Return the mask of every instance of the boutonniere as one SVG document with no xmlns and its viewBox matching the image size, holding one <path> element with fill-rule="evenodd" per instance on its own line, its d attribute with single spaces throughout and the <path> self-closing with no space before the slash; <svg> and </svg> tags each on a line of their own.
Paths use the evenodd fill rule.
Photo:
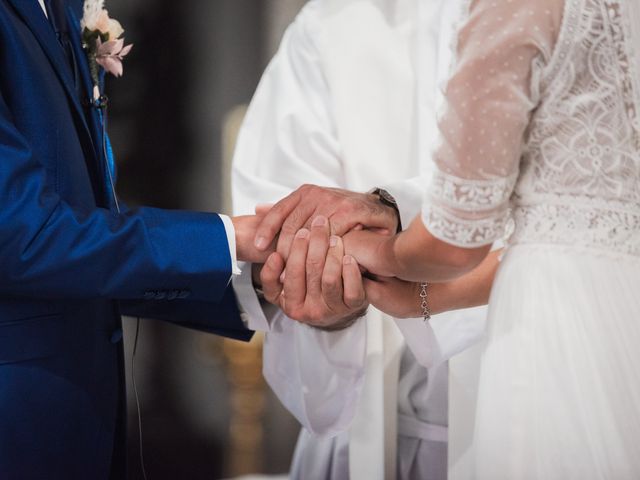
<svg viewBox="0 0 640 480">
<path fill-rule="evenodd" d="M 123 73 L 123 67 L 122 60 L 130 51 L 133 45 L 125 45 L 122 37 L 124 30 L 118 21 L 109 17 L 108 11 L 104 7 L 104 0 L 85 0 L 83 17 L 81 21 L 82 37 L 82 44 L 87 54 L 93 85 L 94 103 L 99 104 L 101 99 L 100 84 L 100 67 L 119 78 Z"/>
</svg>

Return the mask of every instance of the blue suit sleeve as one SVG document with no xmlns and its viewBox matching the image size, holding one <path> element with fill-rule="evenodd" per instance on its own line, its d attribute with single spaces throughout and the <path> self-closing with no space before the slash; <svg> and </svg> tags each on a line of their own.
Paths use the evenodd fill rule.
<svg viewBox="0 0 640 480">
<path fill-rule="evenodd" d="M 218 215 L 143 208 L 119 214 L 100 208 L 82 208 L 71 205 L 58 195 L 40 159 L 36 158 L 28 143 L 15 126 L 9 109 L 0 91 L 0 295 L 45 298 L 104 298 L 128 300 L 159 299 L 166 295 L 201 302 L 220 302 L 227 288 L 231 273 L 231 261 L 224 226 Z"/>
<path fill-rule="evenodd" d="M 228 288 L 220 302 L 212 302 L 181 300 L 170 301 L 166 300 L 153 302 L 132 300 L 120 301 L 120 307 L 122 314 L 134 317 L 151 318 L 158 320 L 171 322 L 181 326 L 242 341 L 249 341 L 255 332 L 247 329 L 241 319 L 238 309 L 236 297 L 232 288 Z"/>
</svg>

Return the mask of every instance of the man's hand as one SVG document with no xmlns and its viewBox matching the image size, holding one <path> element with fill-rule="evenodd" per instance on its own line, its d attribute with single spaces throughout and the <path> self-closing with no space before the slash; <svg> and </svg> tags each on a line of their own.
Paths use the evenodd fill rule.
<svg viewBox="0 0 640 480">
<path fill-rule="evenodd" d="M 363 315 L 367 305 L 365 292 L 359 267 L 352 257 L 344 255 L 344 247 L 340 237 L 330 235 L 329 219 L 320 215 L 313 222 L 310 230 L 302 229 L 295 235 L 286 265 L 282 256 L 278 253 L 273 253 L 268 259 L 260 275 L 262 287 L 266 300 L 280 307 L 290 318 L 319 328 L 336 329 L 350 325 L 354 320 Z"/>
<path fill-rule="evenodd" d="M 257 229 L 255 239 L 255 246 L 260 251 L 268 250 L 278 235 L 277 250 L 283 258 L 287 259 L 296 234 L 302 228 L 309 228 L 314 218 L 321 215 L 329 220 L 330 234 L 340 236 L 355 228 L 375 229 L 380 233 L 395 234 L 399 224 L 398 214 L 395 209 L 380 202 L 378 195 L 357 193 L 344 190 L 308 185 L 304 185 L 271 208 L 265 215 Z"/>
<path fill-rule="evenodd" d="M 254 244 L 255 232 L 262 218 L 261 216 L 247 215 L 249 216 L 239 216 L 231 218 L 234 227 L 236 239 L 236 250 L 238 260 L 254 263 L 264 263 L 270 253 L 274 251 L 275 247 L 275 243 L 269 247 L 263 250 L 258 250 Z"/>
</svg>

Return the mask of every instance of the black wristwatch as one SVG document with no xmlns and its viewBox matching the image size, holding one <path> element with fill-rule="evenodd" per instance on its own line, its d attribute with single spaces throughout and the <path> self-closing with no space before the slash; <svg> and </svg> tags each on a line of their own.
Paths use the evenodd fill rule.
<svg viewBox="0 0 640 480">
<path fill-rule="evenodd" d="M 398 206 L 397 202 L 393 196 L 386 190 L 381 188 L 375 188 L 368 193 L 377 196 L 380 202 L 384 205 L 392 208 L 396 211 L 398 222 L 397 234 L 403 230 L 401 220 L 401 215 Z"/>
</svg>

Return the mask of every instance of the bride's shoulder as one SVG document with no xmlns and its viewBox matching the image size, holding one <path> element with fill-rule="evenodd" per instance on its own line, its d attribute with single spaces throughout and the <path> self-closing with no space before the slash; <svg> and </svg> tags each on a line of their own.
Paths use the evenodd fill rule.
<svg viewBox="0 0 640 480">
<path fill-rule="evenodd" d="M 573 0 L 484 0 L 463 0 L 471 11 L 479 9 L 486 9 L 491 8 L 497 11 L 501 10 L 515 12 L 515 11 L 526 10 L 532 15 L 542 11 L 545 15 L 553 15 L 555 11 L 561 16 L 566 4 Z"/>
<path fill-rule="evenodd" d="M 573 1 L 571 0 L 473 0 L 466 0 L 466 4 L 471 15 L 490 11 L 496 14 L 503 14 L 508 21 L 507 14 L 513 18 L 519 18 L 523 17 L 531 20 L 550 19 L 561 20 L 565 7 L 565 3 Z"/>
<path fill-rule="evenodd" d="M 468 21 L 467 25 L 474 29 L 489 30 L 495 35 L 502 35 L 524 37 L 531 38 L 536 44 L 545 43 L 543 44 L 555 43 L 562 26 L 566 3 L 574 0 L 466 0 L 466 14 Z"/>
</svg>

